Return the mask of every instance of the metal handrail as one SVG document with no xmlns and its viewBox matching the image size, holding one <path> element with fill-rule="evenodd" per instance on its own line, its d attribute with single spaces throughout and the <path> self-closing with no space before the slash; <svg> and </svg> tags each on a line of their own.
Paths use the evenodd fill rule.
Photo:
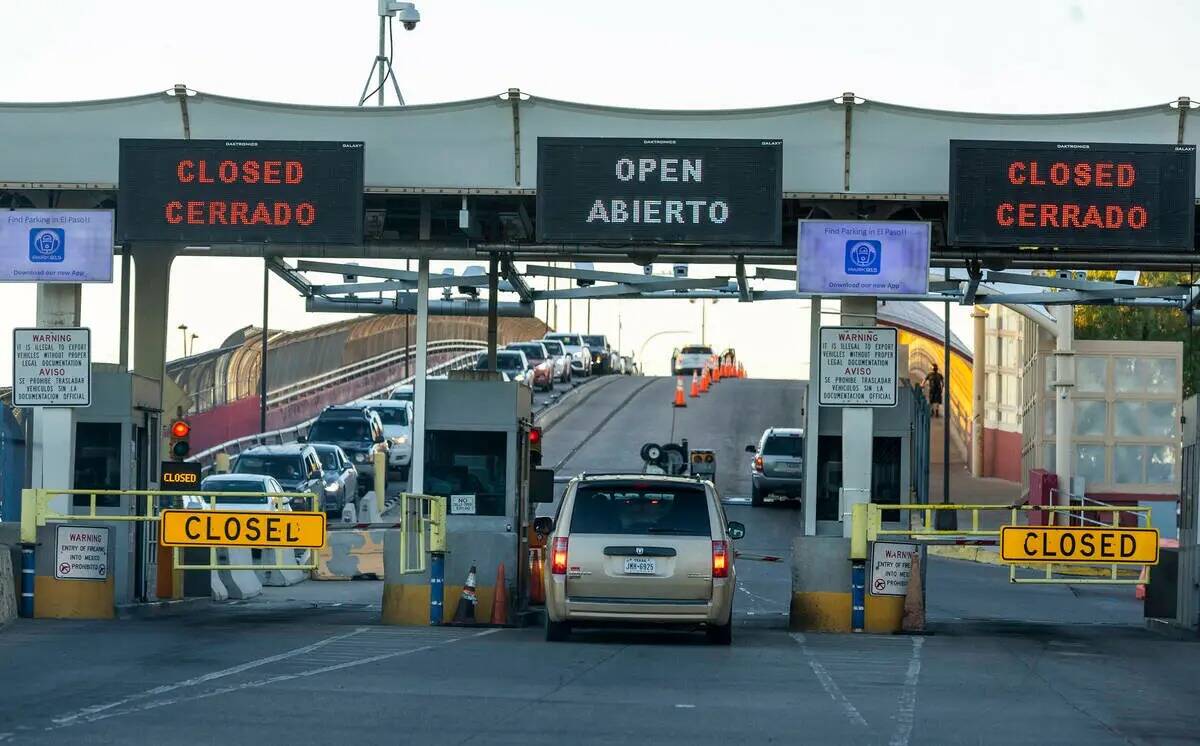
<svg viewBox="0 0 1200 746">
<path fill-rule="evenodd" d="M 202 467 L 207 468 L 218 453 L 230 453 L 235 455 L 250 447 L 269 444 L 281 444 L 295 441 L 301 435 L 316 421 L 317 417 L 313 417 L 299 424 L 263 433 L 244 436 L 213 446 L 190 457 L 186 460 L 201 463 Z M 430 368 L 428 372 L 435 375 L 445 371 L 456 370 L 462 367 L 463 363 L 472 362 L 477 358 L 478 350 L 472 351 Z M 413 375 L 357 398 L 363 400 L 374 398 L 404 383 L 414 380 Z"/>
</svg>

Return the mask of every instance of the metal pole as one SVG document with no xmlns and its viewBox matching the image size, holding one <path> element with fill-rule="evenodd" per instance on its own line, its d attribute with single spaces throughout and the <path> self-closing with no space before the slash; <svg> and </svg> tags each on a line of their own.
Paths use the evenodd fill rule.
<svg viewBox="0 0 1200 746">
<path fill-rule="evenodd" d="M 972 372 L 973 404 L 971 442 L 971 475 L 978 478 L 983 476 L 983 441 L 985 418 L 986 350 L 986 326 L 987 310 L 982 306 L 975 306 L 972 316 L 974 323 L 973 365 Z"/>
<path fill-rule="evenodd" d="M 130 280 L 131 258 L 130 251 L 126 248 L 123 252 L 121 258 L 120 312 L 119 366 L 122 371 L 128 371 L 129 353 L 130 305 L 130 294 L 131 284 Z"/>
<path fill-rule="evenodd" d="M 385 76 L 386 76 L 385 65 L 386 60 L 385 53 L 385 33 L 388 20 L 386 16 L 380 15 L 379 42 L 377 61 L 378 71 L 378 83 L 377 106 L 384 106 Z"/>
<path fill-rule="evenodd" d="M 591 333 L 591 299 L 589 298 L 586 302 L 586 333 L 589 334 Z"/>
<path fill-rule="evenodd" d="M 1071 482 L 1074 457 L 1072 439 L 1074 414 L 1073 410 L 1072 391 L 1075 384 L 1075 373 L 1073 343 L 1073 320 L 1074 314 L 1072 305 L 1055 305 L 1053 311 L 1057 326 L 1056 346 L 1053 359 L 1055 367 L 1054 389 L 1055 395 L 1055 471 L 1058 481 L 1058 499 L 1055 504 L 1069 504 L 1071 495 Z"/>
<path fill-rule="evenodd" d="M 404 328 L 403 341 L 405 352 L 404 359 L 403 378 L 408 378 L 410 374 L 410 363 L 411 357 L 409 331 L 409 326 L 411 322 L 411 315 L 406 314 L 404 318 Z M 405 272 L 410 271 L 410 260 L 406 259 L 405 264 Z"/>
<path fill-rule="evenodd" d="M 819 421 L 819 376 L 820 336 L 822 301 L 821 296 L 814 296 L 810 302 L 810 325 L 809 370 L 804 417 L 805 429 L 804 490 L 804 499 L 802 503 L 804 524 L 804 536 L 814 536 L 817 532 L 818 467 Z"/>
<path fill-rule="evenodd" d="M 497 309 L 498 299 L 498 274 L 499 266 L 498 257 L 494 252 L 489 259 L 489 265 L 488 288 L 489 292 L 488 303 L 487 340 L 487 369 L 492 372 L 497 372 L 497 341 L 498 313 Z"/>
<path fill-rule="evenodd" d="M 268 260 L 264 255 L 263 278 L 263 294 L 260 375 L 260 433 L 266 434 L 267 429 L 268 393 L 267 370 L 269 307 L 269 269 Z"/>
<path fill-rule="evenodd" d="M 706 344 L 706 303 L 705 299 L 700 299 L 701 313 L 701 345 Z"/>
<path fill-rule="evenodd" d="M 424 452 L 425 448 L 427 361 L 429 269 L 429 260 L 421 257 L 418 261 L 418 271 L 416 344 L 417 350 L 414 389 L 414 415 L 410 489 L 413 494 L 424 494 Z"/>
<path fill-rule="evenodd" d="M 943 394 L 942 411 L 943 443 L 943 490 L 942 500 L 943 504 L 950 504 L 950 443 L 951 397 L 950 392 L 951 380 L 950 303 L 948 299 L 944 304 L 944 317 Z M 941 510 L 936 512 L 935 525 L 938 530 L 953 530 L 957 528 L 957 511 Z M 945 267 L 944 272 L 944 279 L 950 281 L 950 267 Z"/>
</svg>

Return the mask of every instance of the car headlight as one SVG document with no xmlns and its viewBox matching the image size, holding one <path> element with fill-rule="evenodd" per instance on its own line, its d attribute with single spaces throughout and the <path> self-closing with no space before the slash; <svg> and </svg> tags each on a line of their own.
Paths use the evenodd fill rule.
<svg viewBox="0 0 1200 746">
<path fill-rule="evenodd" d="M 408 443 L 408 439 L 407 436 L 399 436 L 393 439 L 396 445 L 404 445 Z"/>
<path fill-rule="evenodd" d="M 364 463 L 367 461 L 367 457 L 365 453 L 356 453 L 354 458 L 357 463 Z"/>
<path fill-rule="evenodd" d="M 325 485 L 325 491 L 329 493 L 334 493 L 338 491 L 339 487 L 338 483 L 330 483 Z"/>
</svg>

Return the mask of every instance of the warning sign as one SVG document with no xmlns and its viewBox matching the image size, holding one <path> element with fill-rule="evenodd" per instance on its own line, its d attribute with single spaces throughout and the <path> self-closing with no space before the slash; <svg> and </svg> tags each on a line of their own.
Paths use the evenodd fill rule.
<svg viewBox="0 0 1200 746">
<path fill-rule="evenodd" d="M 918 550 L 915 544 L 876 542 L 873 547 L 869 588 L 872 595 L 883 596 L 906 596 L 912 566 L 913 553 Z"/>
<path fill-rule="evenodd" d="M 90 330 L 86 328 L 18 328 L 13 330 L 13 406 L 84 407 L 90 406 Z"/>
<path fill-rule="evenodd" d="M 57 527 L 56 538 L 55 569 L 55 578 L 62 580 L 106 580 L 108 576 L 108 556 L 110 529 L 106 527 L 62 525 Z"/>
<path fill-rule="evenodd" d="M 823 406 L 856 407 L 891 407 L 897 404 L 897 330 L 893 328 L 875 327 L 822 327 L 820 331 L 819 390 L 819 403 Z"/>
</svg>

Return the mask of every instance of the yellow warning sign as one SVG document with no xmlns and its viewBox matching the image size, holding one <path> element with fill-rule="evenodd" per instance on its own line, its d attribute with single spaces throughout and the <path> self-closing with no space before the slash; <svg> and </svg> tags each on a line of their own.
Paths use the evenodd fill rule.
<svg viewBox="0 0 1200 746">
<path fill-rule="evenodd" d="M 325 545 L 326 529 L 326 515 L 320 512 L 254 512 L 165 510 L 160 513 L 160 544 L 167 546 L 224 546 L 321 548 Z"/>
<path fill-rule="evenodd" d="M 1024 526 L 1002 526 L 1001 531 L 1000 554 L 1002 560 L 1011 562 L 1116 563 L 1147 565 L 1157 564 L 1159 553 L 1159 535 L 1157 529 L 1139 528 L 1058 527 Z"/>
</svg>

